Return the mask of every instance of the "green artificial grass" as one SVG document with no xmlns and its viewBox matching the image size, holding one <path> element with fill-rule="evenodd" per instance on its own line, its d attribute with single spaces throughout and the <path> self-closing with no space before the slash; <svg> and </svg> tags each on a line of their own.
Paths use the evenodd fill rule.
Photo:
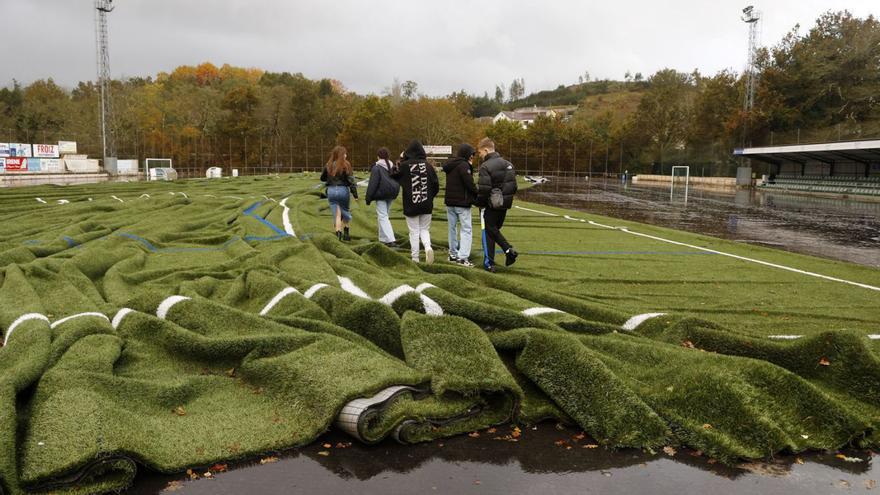
<svg viewBox="0 0 880 495">
<path fill-rule="evenodd" d="M 337 242 L 315 173 L 215 180 L 34 187 L 0 191 L 0 332 L 9 341 L 0 350 L 0 487 L 4 493 L 101 493 L 126 488 L 139 465 L 170 473 L 308 444 L 333 425 L 346 403 L 401 384 L 419 391 L 398 394 L 371 412 L 361 434 L 370 443 L 391 436 L 403 442 L 420 442 L 508 422 L 533 423 L 547 418 L 575 424 L 608 447 L 658 448 L 683 444 L 724 461 L 848 445 L 876 447 L 880 408 L 880 363 L 873 334 L 880 334 L 877 291 L 718 255 L 601 226 L 606 225 L 865 284 L 880 285 L 879 270 L 523 202 L 509 212 L 504 232 L 522 255 L 517 263 L 494 274 L 445 262 L 445 210 L 437 198 L 432 233 L 438 260 L 433 266 L 411 262 L 407 246 L 394 250 L 376 242 L 375 208 L 353 202 L 352 242 Z M 392 209 L 392 223 L 401 242 L 407 238 L 399 200 Z M 629 331 L 622 328 L 631 316 L 664 312 Z M 473 260 L 479 264 L 480 240 L 476 234 Z M 169 296 L 183 296 L 168 309 Z"/>
</svg>

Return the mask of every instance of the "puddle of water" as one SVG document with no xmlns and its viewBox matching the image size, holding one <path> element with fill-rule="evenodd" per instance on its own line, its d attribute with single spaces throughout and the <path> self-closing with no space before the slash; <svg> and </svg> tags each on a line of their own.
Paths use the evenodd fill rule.
<svg viewBox="0 0 880 495">
<path fill-rule="evenodd" d="M 615 180 L 598 180 L 553 179 L 547 183 L 521 191 L 517 196 L 522 200 L 709 235 L 746 243 L 759 244 L 786 250 L 880 268 L 880 203 L 785 194 L 776 191 L 690 188 L 686 204 L 680 185 L 671 199 L 669 185 L 623 184 Z"/>
<path fill-rule="evenodd" d="M 257 460 L 229 467 L 229 471 L 193 481 L 185 475 L 167 476 L 140 474 L 131 493 L 154 494 L 167 490 L 182 494 L 226 494 L 347 493 L 370 494 L 409 493 L 501 493 L 506 494 L 591 493 L 654 493 L 658 494 L 703 493 L 716 490 L 720 493 L 741 494 L 824 494 L 846 488 L 865 490 L 876 486 L 880 473 L 874 470 L 870 452 L 847 452 L 846 456 L 860 461 L 851 462 L 838 458 L 836 453 L 784 456 L 769 462 L 744 463 L 736 467 L 725 467 L 691 451 L 678 451 L 673 457 L 663 452 L 651 454 L 635 450 L 608 451 L 602 447 L 594 447 L 589 437 L 581 437 L 576 430 L 545 423 L 534 429 L 526 428 L 517 442 L 496 439 L 510 434 L 510 426 L 501 427 L 494 433 L 481 432 L 478 438 L 463 436 L 417 445 L 403 446 L 388 441 L 376 446 L 352 445 L 338 449 L 337 444 L 351 442 L 349 437 L 335 432 L 326 435 L 310 446 L 276 458 L 274 462 L 262 464 Z"/>
</svg>

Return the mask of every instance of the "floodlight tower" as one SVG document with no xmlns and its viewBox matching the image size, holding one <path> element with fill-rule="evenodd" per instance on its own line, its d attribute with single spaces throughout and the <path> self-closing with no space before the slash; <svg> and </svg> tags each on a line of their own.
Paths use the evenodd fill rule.
<svg viewBox="0 0 880 495">
<path fill-rule="evenodd" d="M 116 152 L 114 135 L 111 123 L 112 117 L 111 78 L 109 60 L 109 41 L 107 15 L 114 9 L 113 0 L 94 0 L 96 37 L 97 67 L 98 84 L 100 88 L 101 102 L 101 125 L 104 165 L 105 169 L 111 168 L 115 170 Z"/>
<path fill-rule="evenodd" d="M 756 67 L 756 62 L 758 39 L 760 35 L 760 23 L 761 13 L 754 10 L 754 7 L 750 5 L 742 10 L 743 13 L 742 20 L 749 25 L 748 55 L 745 74 L 746 78 L 745 84 L 744 107 L 745 112 L 750 112 L 753 106 L 757 82 Z"/>
</svg>

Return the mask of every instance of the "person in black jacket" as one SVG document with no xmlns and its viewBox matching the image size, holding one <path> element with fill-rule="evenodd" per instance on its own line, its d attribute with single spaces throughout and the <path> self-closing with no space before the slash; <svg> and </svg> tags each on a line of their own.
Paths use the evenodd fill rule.
<svg viewBox="0 0 880 495">
<path fill-rule="evenodd" d="M 393 165 L 389 158 L 389 152 L 387 148 L 383 147 L 378 150 L 378 160 L 372 167 L 365 200 L 368 206 L 372 201 L 376 201 L 376 207 L 379 241 L 390 247 L 396 247 L 395 237 L 389 217 L 391 205 L 399 194 L 400 186 L 396 180 L 391 176 Z"/>
<path fill-rule="evenodd" d="M 507 211 L 512 207 L 513 198 L 517 190 L 516 174 L 513 166 L 510 162 L 502 158 L 495 150 L 495 144 L 490 138 L 483 138 L 478 145 L 478 151 L 483 161 L 479 169 L 477 205 L 481 207 L 482 221 L 485 227 L 483 233 L 484 269 L 491 272 L 495 272 L 495 247 L 496 243 L 501 247 L 506 257 L 505 265 L 510 267 L 516 260 L 519 255 L 506 239 L 501 232 Z"/>
<path fill-rule="evenodd" d="M 351 164 L 347 159 L 347 150 L 342 146 L 335 146 L 332 151 L 329 159 L 323 170 L 320 180 L 327 185 L 327 197 L 334 220 L 337 238 L 341 240 L 350 241 L 349 225 L 352 217 L 350 211 L 350 195 L 357 200 L 358 196 L 356 183 L 353 177 L 353 172 Z"/>
<path fill-rule="evenodd" d="M 449 251 L 449 261 L 458 263 L 470 267 L 474 266 L 469 260 L 472 243 L 472 223 L 471 206 L 475 203 L 477 195 L 477 189 L 473 179 L 472 161 L 476 151 L 473 147 L 467 144 L 461 144 L 458 149 L 457 156 L 452 158 L 442 167 L 447 176 L 445 196 L 445 204 L 447 208 Z M 457 235 L 457 227 L 460 223 L 460 242 Z"/>
<path fill-rule="evenodd" d="M 433 263 L 434 257 L 430 239 L 430 228 L 433 206 L 433 200 L 439 191 L 439 181 L 433 167 L 426 159 L 426 153 L 421 143 L 417 140 L 413 140 L 402 154 L 399 169 L 393 176 L 401 185 L 403 192 L 403 209 L 409 231 L 412 261 L 419 262 L 419 241 L 424 246 L 426 263 Z"/>
</svg>

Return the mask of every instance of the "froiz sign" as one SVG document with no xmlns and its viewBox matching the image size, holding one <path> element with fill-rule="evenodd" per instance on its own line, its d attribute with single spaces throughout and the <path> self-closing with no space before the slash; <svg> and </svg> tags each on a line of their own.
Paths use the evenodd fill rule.
<svg viewBox="0 0 880 495">
<path fill-rule="evenodd" d="M 56 158 L 59 156 L 59 152 L 58 145 L 38 144 L 33 144 L 33 156 L 43 158 Z"/>
</svg>

